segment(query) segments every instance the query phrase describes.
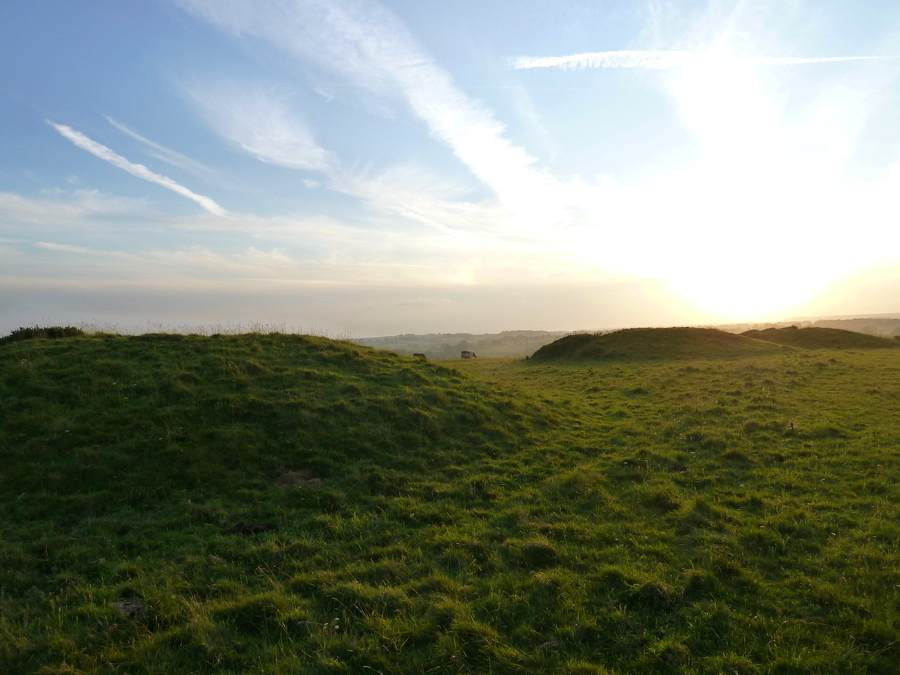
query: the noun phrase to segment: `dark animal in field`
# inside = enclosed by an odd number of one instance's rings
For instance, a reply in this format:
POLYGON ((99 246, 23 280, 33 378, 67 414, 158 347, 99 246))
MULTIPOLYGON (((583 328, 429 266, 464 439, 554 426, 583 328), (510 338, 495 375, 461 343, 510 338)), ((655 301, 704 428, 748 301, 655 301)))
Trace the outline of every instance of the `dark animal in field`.
POLYGON ((421 353, 414 353, 413 356, 414 357, 427 362, 427 358, 425 354, 421 353))
POLYGON ((477 358, 477 356, 474 351, 467 350, 463 350, 461 353, 461 358, 465 359, 472 358, 477 358))

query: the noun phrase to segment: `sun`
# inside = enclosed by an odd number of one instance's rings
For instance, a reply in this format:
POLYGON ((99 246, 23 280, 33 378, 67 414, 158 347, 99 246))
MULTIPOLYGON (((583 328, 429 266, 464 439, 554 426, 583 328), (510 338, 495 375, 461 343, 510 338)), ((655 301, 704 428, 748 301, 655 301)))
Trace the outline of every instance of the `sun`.
POLYGON ((665 281, 672 293, 692 305, 703 314, 713 316, 722 321, 759 321, 783 319, 788 314, 796 313, 800 307, 821 292, 828 284, 827 279, 805 278, 801 275, 761 269, 755 274, 727 275, 723 273, 712 273, 707 269, 685 272, 665 281))

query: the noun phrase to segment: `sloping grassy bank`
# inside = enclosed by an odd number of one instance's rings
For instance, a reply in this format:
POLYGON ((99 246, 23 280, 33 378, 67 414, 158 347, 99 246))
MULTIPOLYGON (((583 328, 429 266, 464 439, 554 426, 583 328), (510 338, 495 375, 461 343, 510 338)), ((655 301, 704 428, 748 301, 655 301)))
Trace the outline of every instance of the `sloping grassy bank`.
POLYGON ((895 352, 788 354, 739 359, 642 364, 558 365, 488 359, 453 364, 464 372, 329 340, 284 335, 207 338, 159 335, 18 342, 0 347, 0 660, 8 673, 827 673, 894 673, 900 658, 899 520, 900 361, 895 352))

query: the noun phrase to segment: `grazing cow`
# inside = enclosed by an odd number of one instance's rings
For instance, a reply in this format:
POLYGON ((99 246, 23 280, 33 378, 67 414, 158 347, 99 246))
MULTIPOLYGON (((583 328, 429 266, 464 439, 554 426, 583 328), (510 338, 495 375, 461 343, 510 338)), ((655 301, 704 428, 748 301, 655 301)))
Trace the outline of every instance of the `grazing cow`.
POLYGON ((463 350, 462 352, 461 350, 461 358, 465 359, 472 358, 477 358, 477 356, 474 351, 467 350, 463 350))
POLYGON ((427 362, 427 358, 425 354, 421 353, 414 353, 413 356, 414 357, 427 362))

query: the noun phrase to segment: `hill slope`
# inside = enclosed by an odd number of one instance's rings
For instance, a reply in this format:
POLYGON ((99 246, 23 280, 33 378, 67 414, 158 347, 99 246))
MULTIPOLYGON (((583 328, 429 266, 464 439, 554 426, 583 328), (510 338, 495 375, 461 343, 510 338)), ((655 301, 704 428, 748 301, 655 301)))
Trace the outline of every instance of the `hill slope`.
POLYGON ((778 344, 809 349, 856 349, 895 348, 900 347, 900 342, 887 338, 842 329, 823 327, 786 327, 784 328, 770 328, 762 330, 752 330, 741 333, 742 336, 758 340, 762 340, 778 344))
POLYGON ((774 346, 746 337, 708 328, 678 327, 674 328, 641 328, 627 329, 604 334, 575 334, 564 337, 536 351, 532 358, 540 361, 553 360, 641 360, 695 358, 713 358, 770 354, 779 351, 774 346))

